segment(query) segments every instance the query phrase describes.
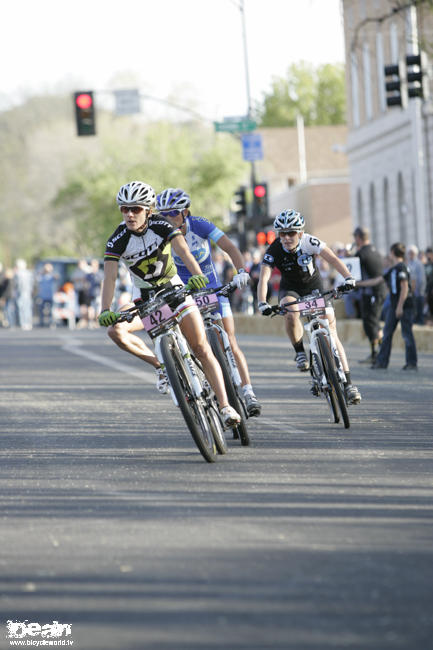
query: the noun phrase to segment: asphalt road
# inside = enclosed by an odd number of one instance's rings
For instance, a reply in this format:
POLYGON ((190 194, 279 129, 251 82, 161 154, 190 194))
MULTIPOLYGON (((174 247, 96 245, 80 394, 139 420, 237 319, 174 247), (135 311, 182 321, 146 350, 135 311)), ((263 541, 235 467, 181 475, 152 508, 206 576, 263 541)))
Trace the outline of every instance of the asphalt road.
POLYGON ((61 638, 80 650, 287 649, 424 649, 433 647, 433 538, 432 437, 433 355, 421 357, 419 373, 401 373, 402 352, 393 352, 390 371, 377 374, 356 362, 368 353, 365 347, 348 347, 353 377, 364 395, 361 405, 350 408, 351 430, 329 423, 326 402, 309 395, 307 377, 296 372, 292 353, 283 339, 240 337, 264 414, 251 422, 252 447, 243 448, 231 439, 229 453, 214 464, 204 463, 170 398, 156 393, 153 374, 134 358, 118 350, 101 330, 71 332, 59 330, 0 331, 0 525, 0 647, 12 648, 6 636, 6 620, 71 624, 71 635, 61 638))

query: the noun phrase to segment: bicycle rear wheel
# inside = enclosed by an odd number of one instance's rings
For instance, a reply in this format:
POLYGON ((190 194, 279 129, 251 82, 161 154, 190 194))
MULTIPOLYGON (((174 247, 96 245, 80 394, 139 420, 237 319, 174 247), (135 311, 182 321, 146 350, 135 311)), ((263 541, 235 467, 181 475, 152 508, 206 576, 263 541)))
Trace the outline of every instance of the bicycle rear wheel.
POLYGON ((195 395, 179 349, 174 338, 170 336, 164 336, 161 341, 161 352, 170 384, 176 397, 179 406, 189 430, 200 452, 207 462, 215 462, 217 455, 216 448, 211 426, 208 420, 203 398, 197 398, 195 395))
POLYGON ((318 332, 317 337, 318 345, 321 357, 324 372, 327 378, 330 389, 330 398, 333 410, 337 403, 342 417, 345 428, 350 428, 350 423, 346 401, 342 387, 338 378, 334 360, 327 340, 325 336, 322 332, 318 332))
POLYGON ((222 371, 228 400, 230 405, 237 411, 241 418, 240 424, 233 428, 233 432, 239 437, 242 445, 247 447, 250 443, 250 440, 247 428, 246 414, 244 406, 238 394, 232 379, 227 360, 218 336, 215 330, 209 328, 207 331, 207 336, 213 352, 218 361, 222 371))

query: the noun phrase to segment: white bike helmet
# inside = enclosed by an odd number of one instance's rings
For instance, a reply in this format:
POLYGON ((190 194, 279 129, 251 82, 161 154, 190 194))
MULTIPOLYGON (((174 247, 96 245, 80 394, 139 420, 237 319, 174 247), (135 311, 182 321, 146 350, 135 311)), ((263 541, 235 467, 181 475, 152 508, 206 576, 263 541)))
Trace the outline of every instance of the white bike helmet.
POLYGON ((156 204, 156 209, 159 211, 183 210, 189 207, 191 202, 190 196, 183 190, 179 188, 167 188, 161 193, 157 195, 156 204))
POLYGON ((118 206, 129 205, 127 206, 138 205, 148 207, 155 206, 156 195, 154 189, 148 184, 138 181, 133 181, 122 186, 119 191, 116 198, 118 206))
POLYGON ((275 219, 274 222, 273 227, 276 232, 285 231, 291 231, 302 232, 304 231, 305 223, 304 217, 298 212, 292 209, 282 211, 275 219))

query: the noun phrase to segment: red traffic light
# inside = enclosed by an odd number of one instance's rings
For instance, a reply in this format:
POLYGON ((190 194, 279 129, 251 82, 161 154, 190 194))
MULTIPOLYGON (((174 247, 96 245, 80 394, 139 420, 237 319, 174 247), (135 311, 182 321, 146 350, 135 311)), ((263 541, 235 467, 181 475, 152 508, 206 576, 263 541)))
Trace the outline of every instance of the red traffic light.
POLYGON ((91 95, 87 93, 82 93, 77 95, 75 100, 76 104, 80 109, 84 110, 88 109, 92 106, 93 102, 93 99, 91 95))
POLYGON ((267 232, 267 243, 269 244, 273 243, 274 240, 275 242, 276 236, 275 231, 271 230, 267 232))
POLYGON ((263 185, 255 185, 254 189, 254 193, 255 197, 259 198, 263 198, 266 194, 266 187, 263 185))
POLYGON ((266 244, 266 233, 264 232, 259 232, 256 234, 256 238, 258 245, 262 246, 266 244))

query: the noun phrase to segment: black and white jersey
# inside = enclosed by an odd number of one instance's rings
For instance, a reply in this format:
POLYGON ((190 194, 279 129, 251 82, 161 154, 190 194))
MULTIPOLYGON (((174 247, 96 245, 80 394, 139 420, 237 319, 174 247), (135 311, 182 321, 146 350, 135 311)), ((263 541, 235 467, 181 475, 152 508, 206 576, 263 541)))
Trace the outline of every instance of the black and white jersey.
POLYGON ((404 306, 406 307, 412 305, 412 291, 410 277, 410 272, 408 266, 402 261, 391 268, 384 274, 384 278, 388 286, 390 294, 391 304, 395 307, 399 301, 401 290, 401 282, 405 280, 408 284, 408 294, 404 306))
POLYGON ((108 239, 104 256, 104 261, 123 261, 129 270, 134 286, 140 289, 149 288, 167 283, 177 274, 177 269, 172 256, 170 242, 175 237, 181 235, 181 231, 170 224, 165 220, 150 216, 147 229, 142 234, 137 234, 131 231, 126 227, 125 222, 122 222, 108 239))
POLYGON ((290 252, 283 248, 280 238, 277 238, 267 249, 264 255, 262 263, 272 268, 276 267, 281 273, 280 289, 291 290, 295 291, 301 295, 305 295, 310 291, 314 289, 320 289, 322 285, 320 273, 315 261, 315 257, 326 247, 326 243, 307 233, 304 233, 299 243, 298 247, 295 251, 290 252))

